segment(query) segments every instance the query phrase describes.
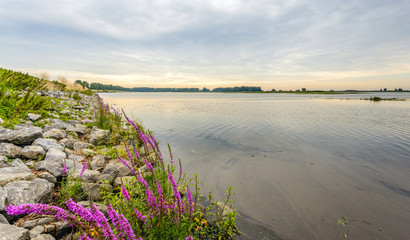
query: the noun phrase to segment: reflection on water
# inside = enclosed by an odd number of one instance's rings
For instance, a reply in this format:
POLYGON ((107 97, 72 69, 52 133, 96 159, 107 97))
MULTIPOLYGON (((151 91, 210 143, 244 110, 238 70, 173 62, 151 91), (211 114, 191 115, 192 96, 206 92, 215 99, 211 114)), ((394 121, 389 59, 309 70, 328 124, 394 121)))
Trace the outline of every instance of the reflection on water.
POLYGON ((146 127, 152 130, 162 144, 171 143, 175 157, 181 158, 186 172, 197 173, 204 183, 204 193, 212 191, 221 198, 225 189, 230 185, 236 189, 235 205, 242 214, 242 239, 343 239, 344 232, 352 239, 410 239, 410 180, 410 100, 401 102, 373 102, 357 99, 378 96, 385 98, 410 98, 410 93, 381 93, 341 95, 246 94, 181 93, 111 93, 101 95, 105 101, 124 109, 126 113, 141 120, 146 127), (350 222, 346 227, 337 224, 342 215, 348 218, 350 222))

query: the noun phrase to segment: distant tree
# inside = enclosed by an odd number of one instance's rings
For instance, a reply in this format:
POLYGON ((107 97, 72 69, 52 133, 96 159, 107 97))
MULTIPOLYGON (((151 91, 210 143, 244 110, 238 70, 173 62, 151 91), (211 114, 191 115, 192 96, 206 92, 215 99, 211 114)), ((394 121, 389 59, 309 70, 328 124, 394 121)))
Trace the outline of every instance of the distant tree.
POLYGON ((273 89, 270 91, 275 92, 276 92, 276 89, 273 89))
POLYGON ((205 92, 210 92, 210 90, 205 87, 202 87, 204 88, 200 91, 205 92))
POLYGON ((306 88, 302 88, 302 91, 305 92, 306 92, 306 88))
POLYGON ((387 88, 383 88, 385 89, 382 91, 386 92, 387 90, 387 88))
POLYGON ((400 92, 404 90, 401 88, 399 88, 398 91, 400 91, 400 92))
POLYGON ((383 89, 380 89, 380 91, 383 91, 383 89))

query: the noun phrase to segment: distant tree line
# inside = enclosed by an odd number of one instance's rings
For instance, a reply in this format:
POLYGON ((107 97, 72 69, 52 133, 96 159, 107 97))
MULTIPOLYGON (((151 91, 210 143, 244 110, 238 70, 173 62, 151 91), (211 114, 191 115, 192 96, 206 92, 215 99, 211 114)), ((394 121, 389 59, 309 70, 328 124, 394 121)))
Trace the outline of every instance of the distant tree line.
POLYGON ((242 86, 240 87, 222 87, 216 88, 211 91, 215 92, 260 92, 262 91, 261 87, 249 86, 242 86))

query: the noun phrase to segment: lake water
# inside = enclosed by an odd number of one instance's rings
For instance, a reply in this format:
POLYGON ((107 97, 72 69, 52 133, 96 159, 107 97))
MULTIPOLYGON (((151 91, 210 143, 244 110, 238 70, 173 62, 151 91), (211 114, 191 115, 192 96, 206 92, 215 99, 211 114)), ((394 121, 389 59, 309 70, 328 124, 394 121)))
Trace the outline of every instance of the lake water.
POLYGON ((170 143, 175 157, 181 159, 185 172, 190 174, 197 173, 204 184, 202 188, 203 193, 213 191, 217 198, 223 199, 224 190, 230 185, 235 188, 235 206, 241 214, 239 225, 243 235, 238 239, 345 239, 344 234, 350 239, 410 239, 410 93, 380 93, 331 95, 220 93, 105 93, 100 95, 106 102, 124 110, 132 118, 141 120, 144 126, 153 131, 161 144, 163 155, 167 152, 165 144, 170 143), (408 101, 388 101, 374 102, 358 99, 372 96, 406 98, 408 101), (337 222, 344 215, 350 222, 344 227, 337 222))

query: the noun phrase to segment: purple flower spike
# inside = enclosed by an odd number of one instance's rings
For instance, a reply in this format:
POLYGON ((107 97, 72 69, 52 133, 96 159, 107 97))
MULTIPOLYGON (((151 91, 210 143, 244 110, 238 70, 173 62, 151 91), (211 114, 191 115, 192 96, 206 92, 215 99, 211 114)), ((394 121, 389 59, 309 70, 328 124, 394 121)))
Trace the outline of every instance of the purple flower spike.
POLYGON ((62 174, 64 177, 67 176, 67 164, 65 163, 62 170, 62 174))
POLYGON ((189 214, 191 214, 192 216, 193 212, 193 202, 192 195, 190 191, 189 187, 187 187, 187 196, 189 208, 189 214))
POLYGON ((193 237, 192 236, 188 236, 185 240, 193 240, 193 237))
POLYGON ((81 172, 79 175, 79 177, 81 177, 86 169, 87 165, 87 162, 85 161, 84 160, 81 172))
POLYGON ((124 185, 121 185, 121 190, 124 197, 128 202, 130 199, 130 197, 127 191, 127 190, 124 185))

